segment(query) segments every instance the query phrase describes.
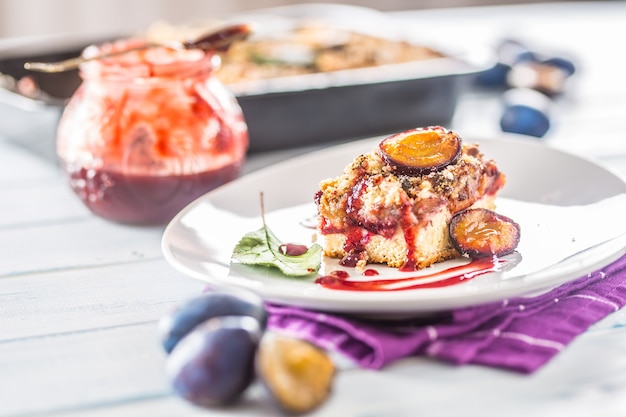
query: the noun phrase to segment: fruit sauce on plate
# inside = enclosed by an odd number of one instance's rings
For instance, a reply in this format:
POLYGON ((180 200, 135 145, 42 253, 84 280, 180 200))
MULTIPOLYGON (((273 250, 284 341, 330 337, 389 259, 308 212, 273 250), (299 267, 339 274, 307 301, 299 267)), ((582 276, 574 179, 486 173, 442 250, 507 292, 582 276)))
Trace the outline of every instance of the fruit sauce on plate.
MULTIPOLYGON (((452 267, 439 271, 417 276, 403 276, 398 278, 363 280, 350 280, 351 274, 344 270, 335 270, 314 280, 317 284, 325 288, 336 290, 359 291, 390 291, 411 290, 427 288, 440 288, 460 284, 487 273, 500 271, 505 264, 510 261, 495 257, 476 258, 466 264, 452 267)), ((374 269, 365 269, 361 274, 366 277, 378 276, 378 272, 374 269)))

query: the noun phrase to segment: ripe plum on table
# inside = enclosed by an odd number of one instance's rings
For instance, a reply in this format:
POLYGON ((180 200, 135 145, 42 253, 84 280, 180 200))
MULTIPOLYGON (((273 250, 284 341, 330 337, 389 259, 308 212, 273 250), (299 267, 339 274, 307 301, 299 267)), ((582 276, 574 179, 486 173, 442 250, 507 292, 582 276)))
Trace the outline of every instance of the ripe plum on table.
POLYGON ((267 316, 262 300, 253 294, 244 295, 225 292, 207 292, 184 303, 164 316, 159 323, 159 330, 164 350, 169 354, 184 336, 192 331, 195 327, 209 319, 222 316, 247 316, 257 319, 262 330, 266 327, 267 316))
POLYGON ((231 404, 237 400, 253 381, 255 373, 254 369, 255 355, 262 331, 257 320, 251 317, 241 316, 226 316, 211 319, 199 325, 178 343, 168 358, 166 370, 175 392, 190 402, 198 406, 207 407, 231 404))
POLYGON ((257 352, 256 365, 257 372, 261 381, 269 396, 280 409, 290 414, 300 414, 309 412, 318 407, 327 399, 331 392, 335 370, 334 364, 326 352, 306 341, 275 333, 267 333, 261 341, 257 352))

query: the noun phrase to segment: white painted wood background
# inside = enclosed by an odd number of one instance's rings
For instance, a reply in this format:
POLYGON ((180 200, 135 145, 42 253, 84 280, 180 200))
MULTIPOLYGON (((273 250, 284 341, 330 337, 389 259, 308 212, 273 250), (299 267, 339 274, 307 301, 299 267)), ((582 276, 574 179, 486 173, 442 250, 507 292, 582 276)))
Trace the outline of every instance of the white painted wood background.
MULTIPOLYGON (((143 30, 155 21, 160 20, 178 24, 202 21, 208 21, 248 10, 292 4, 327 2, 323 0, 147 0, 0 0, 0 37, 24 37, 57 34, 69 34, 92 37, 102 39, 108 35, 115 35, 138 32, 143 30)), ((342 3, 374 8, 384 11, 418 8, 422 9, 447 7, 478 6, 493 4, 520 3, 519 0, 346 0, 342 3)), ((529 3, 544 2, 546 0, 524 0, 529 3)))
MULTIPOLYGON (((92 216, 72 194, 56 166, 0 138, 0 416, 232 416, 275 415, 275 411, 262 399, 256 386, 242 404, 232 409, 206 411, 197 409, 171 395, 164 373, 164 358, 156 334, 156 321, 173 305, 200 292, 203 284, 180 274, 165 262, 160 250, 161 227, 123 227, 92 216)), ((450 416, 467 415, 498 416, 621 416, 626 415, 626 314, 623 310, 598 323, 537 374, 528 377, 477 367, 454 368, 422 358, 406 359, 380 372, 353 370, 340 373, 332 399, 313 416, 450 416)), ((559 104, 553 119, 556 126, 544 142, 595 158, 626 176, 626 84, 623 80, 623 40, 626 36, 626 4, 622 2, 597 2, 584 4, 394 13, 403 23, 419 30, 437 30, 443 23, 452 33, 485 41, 523 23, 525 35, 578 53, 582 64, 574 94, 559 104)), ((472 93, 461 101, 453 127, 459 131, 488 135, 497 134, 498 97, 472 93)), ((245 170, 249 172, 307 149, 295 150, 251 157, 245 170)), ((616 219, 616 227, 626 227, 624 219, 616 219)))

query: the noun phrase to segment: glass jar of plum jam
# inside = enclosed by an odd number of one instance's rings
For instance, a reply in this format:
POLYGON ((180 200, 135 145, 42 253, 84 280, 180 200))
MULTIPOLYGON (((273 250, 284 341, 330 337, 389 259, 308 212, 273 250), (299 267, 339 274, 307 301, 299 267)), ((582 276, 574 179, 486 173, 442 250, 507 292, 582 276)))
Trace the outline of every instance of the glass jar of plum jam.
MULTIPOLYGON (((57 152, 61 163, 68 175, 71 187, 93 213, 109 220, 132 224, 164 224, 192 200, 239 175, 248 148, 248 132, 242 112, 235 98, 212 74, 219 64, 219 55, 198 49, 174 49, 163 46, 131 51, 112 57, 83 63, 80 68, 82 83, 68 103, 59 123, 57 142, 57 152)), ((134 48, 142 43, 138 40, 125 40, 87 48, 83 55, 134 48)))

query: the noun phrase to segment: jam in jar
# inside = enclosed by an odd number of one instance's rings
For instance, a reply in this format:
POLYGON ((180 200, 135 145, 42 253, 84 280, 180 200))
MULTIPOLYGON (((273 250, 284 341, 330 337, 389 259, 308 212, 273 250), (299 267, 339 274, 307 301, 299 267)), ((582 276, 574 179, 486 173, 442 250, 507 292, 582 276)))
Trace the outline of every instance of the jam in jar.
MULTIPOLYGON (((164 224, 186 205, 199 196, 237 177, 244 162, 248 144, 248 132, 242 112, 235 98, 212 74, 219 64, 219 55, 199 49, 175 49, 167 47, 152 47, 83 63, 80 68, 82 83, 68 103, 59 123, 57 142, 57 152, 61 163, 68 175, 71 187, 93 213, 109 220, 132 224, 164 224)), ((121 40, 116 42, 87 48, 83 55, 135 48, 144 41, 138 40, 121 40)))

